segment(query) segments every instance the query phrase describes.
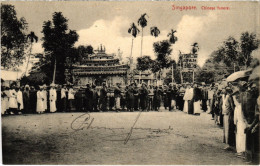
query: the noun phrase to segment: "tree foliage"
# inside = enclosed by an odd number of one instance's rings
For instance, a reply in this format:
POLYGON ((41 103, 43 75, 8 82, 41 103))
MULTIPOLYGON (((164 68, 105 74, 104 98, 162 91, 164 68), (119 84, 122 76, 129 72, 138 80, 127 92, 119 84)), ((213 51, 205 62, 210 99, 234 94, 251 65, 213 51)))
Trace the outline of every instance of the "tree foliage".
POLYGON ((240 41, 241 41, 240 44, 241 52, 242 56, 241 54, 241 60, 239 61, 243 61, 243 63, 247 66, 249 66, 251 62, 252 58, 251 54, 254 50, 258 49, 260 41, 256 38, 256 34, 252 33, 250 34, 247 32, 245 32, 241 34, 240 41))
MULTIPOLYGON (((73 47, 75 43, 78 39, 78 35, 75 30, 70 30, 68 27, 68 19, 63 16, 61 12, 55 12, 53 15, 52 21, 45 21, 43 24, 43 28, 42 32, 44 36, 42 39, 43 41, 43 45, 45 52, 49 55, 47 55, 50 61, 45 61, 46 65, 49 65, 54 66, 55 59, 56 59, 57 65, 57 72, 56 77, 57 75, 56 81, 59 83, 63 83, 65 82, 65 78, 64 74, 65 70, 65 64, 67 57, 74 59, 75 54, 72 53, 74 52, 73 47)), ((52 73, 51 75, 47 74, 48 78, 52 77, 52 73)))
POLYGON ((133 22, 131 26, 128 30, 129 35, 130 33, 135 39, 137 35, 140 31, 133 22))
POLYGON ((26 20, 23 17, 19 19, 18 20, 14 5, 1 4, 1 66, 7 69, 16 67, 23 62, 23 61, 25 57, 25 50, 27 49, 28 45, 26 38, 27 24, 26 20))
POLYGON ((140 18, 138 20, 138 25, 139 25, 143 28, 147 26, 147 20, 145 16, 149 17, 148 16, 145 12, 144 14, 142 14, 140 18))
POLYGON ((137 68, 139 71, 143 71, 147 70, 151 68, 151 64, 153 64, 153 60, 149 57, 151 56, 144 56, 142 57, 138 57, 137 60, 137 68))
POLYGON ((170 67, 171 63, 171 60, 170 55, 172 51, 171 46, 171 45, 167 40, 163 40, 163 41, 156 42, 153 44, 154 50, 156 57, 156 61, 158 61, 158 64, 155 65, 159 65, 160 68, 166 68, 170 67))
POLYGON ((217 50, 213 52, 213 56, 215 61, 218 62, 222 61, 223 62, 228 66, 230 66, 234 64, 247 67, 250 65, 252 58, 252 54, 251 56, 252 51, 256 50, 259 46, 260 41, 256 38, 256 34, 252 33, 250 34, 247 32, 243 32, 245 33, 242 33, 240 38, 240 42, 235 39, 236 38, 230 37, 224 41, 222 45, 217 50))
POLYGON ((169 41, 171 44, 175 44, 175 43, 178 39, 175 35, 175 33, 178 31, 171 29, 171 33, 170 31, 167 36, 169 37, 169 41))
POLYGON ((159 33, 160 35, 160 30, 155 26, 153 27, 151 27, 150 30, 151 35, 155 37, 158 37, 159 33))
POLYGON ((206 84, 210 84, 214 82, 215 75, 214 71, 210 71, 200 70, 197 72, 196 71, 195 80, 198 82, 205 82, 206 84))
POLYGON ((86 56, 87 58, 88 56, 89 55, 94 53, 93 48, 91 45, 85 45, 87 46, 81 45, 79 46, 76 48, 75 47, 75 51, 76 57, 75 55, 76 61, 82 62, 80 61, 82 61, 82 57, 86 56))

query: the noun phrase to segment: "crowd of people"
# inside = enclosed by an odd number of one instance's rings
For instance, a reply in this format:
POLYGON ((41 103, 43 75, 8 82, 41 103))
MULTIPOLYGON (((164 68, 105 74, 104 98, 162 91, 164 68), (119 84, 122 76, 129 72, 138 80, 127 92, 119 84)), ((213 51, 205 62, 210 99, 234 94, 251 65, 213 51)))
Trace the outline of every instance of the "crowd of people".
POLYGON ((63 84, 62 87, 51 83, 49 87, 45 85, 35 87, 27 85, 23 87, 18 87, 14 82, 10 87, 2 86, 1 97, 2 104, 1 105, 2 115, 9 114, 18 114, 54 112, 70 112, 74 111, 83 112, 130 111, 128 112, 139 111, 158 111, 165 110, 174 111, 178 110, 193 115, 199 115, 204 112, 212 114, 212 119, 219 127, 223 129, 223 142, 227 145, 226 150, 236 150, 237 156, 242 158, 249 162, 259 162, 259 108, 260 102, 258 86, 256 83, 244 81, 238 81, 229 83, 225 85, 218 83, 213 83, 209 86, 204 83, 198 83, 172 84, 160 86, 148 86, 144 83, 138 86, 135 82, 122 88, 119 83, 114 87, 107 87, 105 82, 100 88, 93 85, 87 84, 86 88, 63 84))
MULTIPOLYGON (((189 88, 191 84, 173 84, 157 86, 147 85, 143 82, 140 86, 135 83, 122 87, 120 83, 113 87, 107 87, 105 82, 101 87, 97 87, 94 85, 87 84, 84 88, 64 84, 63 86, 52 84, 48 87, 45 85, 35 87, 27 85, 19 87, 14 82, 10 87, 2 86, 1 96, 2 102, 2 114, 40 113, 49 112, 69 112, 73 111, 86 112, 125 111, 133 112, 134 111, 159 111, 163 109, 173 111, 177 109, 191 114, 195 114, 199 115, 202 111, 200 108, 201 100, 204 101, 201 103, 207 104, 207 100, 206 85, 196 88, 198 84, 194 84, 194 93, 189 88), (191 107, 186 106, 187 103, 194 105, 194 108, 190 109, 191 107)), ((203 111, 206 111, 205 107, 203 111)))
POLYGON ((220 88, 216 85, 215 88, 211 88, 212 92, 209 91, 210 101, 210 106, 212 117, 215 121, 216 124, 223 128, 223 141, 226 145, 225 150, 237 151, 236 152, 237 157, 242 158, 247 162, 257 164, 259 164, 259 113, 260 101, 258 85, 257 83, 245 81, 239 81, 235 82, 230 82, 220 88))

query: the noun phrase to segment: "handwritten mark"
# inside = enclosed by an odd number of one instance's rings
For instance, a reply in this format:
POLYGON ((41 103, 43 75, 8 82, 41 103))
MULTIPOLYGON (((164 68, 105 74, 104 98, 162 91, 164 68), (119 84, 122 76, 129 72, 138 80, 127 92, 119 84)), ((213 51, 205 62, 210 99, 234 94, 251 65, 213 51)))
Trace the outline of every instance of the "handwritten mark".
POLYGON ((136 119, 133 125, 130 130, 130 131, 127 136, 124 142, 124 144, 128 144, 127 143, 130 138, 133 131, 135 125, 139 118, 141 114, 141 111, 140 111, 136 118, 136 119))
POLYGON ((87 129, 89 129, 92 124, 94 120, 94 118, 91 119, 90 114, 86 113, 84 114, 83 114, 74 119, 71 124, 71 129, 75 130, 76 131, 83 130, 87 125, 87 129), (90 124, 89 122, 90 119, 90 124))

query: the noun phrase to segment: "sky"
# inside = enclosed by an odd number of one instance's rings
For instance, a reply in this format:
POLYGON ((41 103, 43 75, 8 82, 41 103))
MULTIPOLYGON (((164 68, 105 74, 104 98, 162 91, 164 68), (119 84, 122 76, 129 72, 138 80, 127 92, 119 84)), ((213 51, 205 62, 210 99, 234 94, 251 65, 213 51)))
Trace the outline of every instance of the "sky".
MULTIPOLYGON (((247 31, 256 33, 259 39, 259 11, 259 2, 182 2, 178 1, 152 2, 145 1, 141 2, 93 2, 82 1, 74 2, 62 1, 50 2, 1 2, 14 5, 17 12, 18 17, 25 17, 28 23, 28 31, 34 31, 37 36, 41 39, 43 37, 42 30, 43 21, 51 20, 53 12, 62 12, 65 17, 69 20, 68 23, 69 29, 76 30, 79 35, 79 39, 75 46, 84 45, 91 45, 96 49, 101 44, 106 46, 107 53, 117 53, 119 48, 122 51, 124 59, 130 56, 132 37, 127 31, 130 26, 133 22, 137 25, 137 21, 143 12, 147 14, 148 25, 144 28, 143 47, 143 55, 149 55, 154 59, 153 43, 157 41, 168 40, 167 34, 173 29, 177 31, 176 34, 178 41, 172 46, 172 50, 171 58, 177 60, 179 52, 188 53, 191 51, 191 45, 195 42, 199 43, 198 63, 201 67, 209 57, 211 53, 219 47, 226 38, 232 36, 239 40, 241 33, 247 31), (156 38, 150 35, 150 27, 157 26, 160 30, 160 35, 156 38), (173 10, 173 6, 195 6, 197 10, 173 10), (228 7, 230 10, 218 10, 217 7, 228 7), (202 10, 202 8, 215 8, 215 10, 202 10)), ((140 56, 141 42, 141 33, 134 39, 133 52, 133 57, 136 58, 140 56)), ((43 51, 41 40, 33 46, 33 53, 39 53, 43 51)), ((259 55, 259 51, 252 54, 259 55)))

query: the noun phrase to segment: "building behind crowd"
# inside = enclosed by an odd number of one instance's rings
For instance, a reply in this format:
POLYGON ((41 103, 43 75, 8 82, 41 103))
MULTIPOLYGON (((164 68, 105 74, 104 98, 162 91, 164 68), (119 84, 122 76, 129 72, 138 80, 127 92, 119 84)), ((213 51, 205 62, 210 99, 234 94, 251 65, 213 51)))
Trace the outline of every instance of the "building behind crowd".
POLYGON ((66 71, 66 77, 68 77, 72 78, 72 81, 74 85, 79 86, 84 86, 87 84, 94 84, 97 86, 101 86, 102 82, 106 82, 107 86, 111 86, 115 85, 120 82, 123 86, 128 83, 128 79, 127 75, 129 70, 129 66, 126 64, 122 64, 119 58, 115 58, 115 54, 107 54, 106 51, 105 47, 101 45, 98 49, 94 51, 94 54, 88 55, 84 55, 81 60, 80 64, 74 64, 73 63, 72 68, 70 73, 68 69, 66 71))

